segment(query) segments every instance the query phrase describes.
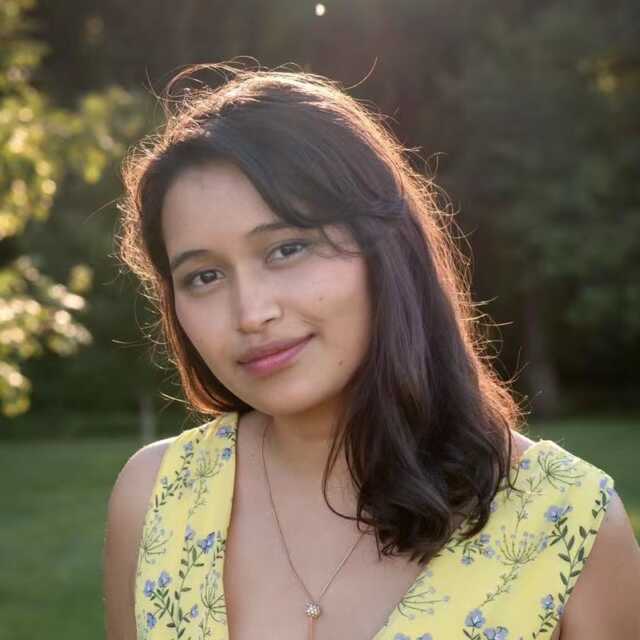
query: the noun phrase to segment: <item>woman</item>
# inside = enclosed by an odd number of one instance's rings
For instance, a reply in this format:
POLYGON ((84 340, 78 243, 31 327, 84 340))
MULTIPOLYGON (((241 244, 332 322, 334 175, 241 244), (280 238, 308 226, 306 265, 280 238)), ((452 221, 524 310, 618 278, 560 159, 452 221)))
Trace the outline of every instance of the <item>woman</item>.
MULTIPOLYGON (((462 258, 447 232, 433 185, 410 167, 402 147, 377 117, 331 82, 317 75, 213 66, 234 76, 219 87, 185 92, 163 130, 134 149, 124 167, 126 190, 119 244, 122 260, 139 276, 159 312, 162 330, 191 408, 212 418, 206 423, 140 449, 124 466, 111 493, 105 547, 105 590, 108 640, 177 638, 406 640, 555 638, 565 640, 639 637, 640 552, 611 476, 549 440, 534 442, 519 432, 522 415, 508 389, 489 367, 476 325, 462 258)), ((199 69, 200 65, 177 75, 174 82, 199 69)))

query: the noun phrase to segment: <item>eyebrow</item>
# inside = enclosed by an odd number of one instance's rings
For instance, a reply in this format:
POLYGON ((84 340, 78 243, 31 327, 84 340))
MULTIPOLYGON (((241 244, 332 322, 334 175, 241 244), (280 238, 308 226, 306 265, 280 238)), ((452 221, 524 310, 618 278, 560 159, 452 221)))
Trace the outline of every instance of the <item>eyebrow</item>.
MULTIPOLYGON (((258 225, 245 234, 245 237, 250 238, 262 234, 282 229, 301 229, 297 226, 283 221, 275 221, 258 225)), ((170 272, 174 271, 187 260, 212 253, 209 249, 191 249, 177 254, 170 262, 170 272)))

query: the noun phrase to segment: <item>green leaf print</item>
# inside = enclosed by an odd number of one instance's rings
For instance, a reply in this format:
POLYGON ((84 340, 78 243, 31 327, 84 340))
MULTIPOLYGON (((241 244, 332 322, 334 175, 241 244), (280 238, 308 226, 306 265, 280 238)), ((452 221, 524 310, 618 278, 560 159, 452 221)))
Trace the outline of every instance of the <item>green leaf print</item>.
MULTIPOLYGON (((555 609, 547 605, 553 601, 553 597, 550 593, 546 598, 544 615, 539 614, 540 626, 532 635, 533 639, 537 638, 543 633, 556 626, 559 620, 567 600, 572 592, 575 585, 575 581, 570 587, 570 579, 579 576, 585 565, 585 546, 589 540, 597 534, 597 530, 592 528, 587 531, 581 525, 578 530, 581 540, 576 550, 572 553, 575 540, 575 534, 568 539, 568 527, 565 523, 567 519, 563 514, 572 510, 571 504, 563 509, 552 504, 544 515, 546 519, 554 523, 553 538, 553 543, 564 544, 565 551, 557 554, 559 558, 569 566, 559 571, 559 577, 565 589, 555 594, 561 604, 555 609)), ((592 515, 595 520, 605 511, 609 502, 609 498, 603 486, 604 477, 600 484, 599 496, 595 500, 596 508, 591 510, 592 515)))

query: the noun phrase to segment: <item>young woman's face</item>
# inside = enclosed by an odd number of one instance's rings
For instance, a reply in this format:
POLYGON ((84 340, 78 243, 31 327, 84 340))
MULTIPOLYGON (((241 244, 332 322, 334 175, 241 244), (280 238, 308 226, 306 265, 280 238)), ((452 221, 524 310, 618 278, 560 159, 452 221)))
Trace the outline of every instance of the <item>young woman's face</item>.
MULTIPOLYGON (((337 398, 362 360, 369 345, 371 312, 367 283, 367 271, 365 258, 340 255, 323 241, 319 229, 286 228, 250 233, 257 226, 282 221, 276 217, 249 180, 234 164, 218 162, 184 171, 171 185, 163 202, 162 229, 168 257, 171 264, 177 317, 183 329, 212 372, 225 387, 257 410, 273 415, 301 412, 337 398), (313 336, 294 357, 278 367, 253 371, 239 362, 247 349, 263 346, 273 341, 300 339, 313 336), (197 251, 188 258, 182 254, 197 251)), ((357 248, 346 230, 332 226, 326 230, 332 239, 353 248, 357 248)))

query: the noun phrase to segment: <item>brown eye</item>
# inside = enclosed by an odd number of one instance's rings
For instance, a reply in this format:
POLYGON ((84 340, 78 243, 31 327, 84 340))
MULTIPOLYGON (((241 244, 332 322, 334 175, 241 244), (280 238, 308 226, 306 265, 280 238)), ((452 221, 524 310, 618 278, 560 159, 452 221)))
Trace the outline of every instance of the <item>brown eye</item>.
POLYGON ((304 249, 287 254, 284 259, 302 252, 312 243, 309 241, 296 241, 294 242, 290 242, 284 243, 275 248, 273 252, 278 251, 283 249, 283 248, 300 246, 304 249))
MULTIPOLYGON (((211 278, 206 274, 215 274, 217 270, 203 270, 187 275, 182 281, 182 286, 186 289, 192 290, 202 288, 215 281, 219 278, 211 278), (200 284, 196 284, 197 278, 200 278, 200 284)), ((292 247, 302 247, 295 251, 284 251, 284 257, 276 260, 285 260, 298 254, 303 253, 305 249, 313 243, 313 241, 301 240, 283 243, 276 247, 271 253, 278 251, 288 250, 292 247)))
POLYGON ((205 276, 216 272, 212 270, 204 270, 202 271, 190 274, 183 279, 182 283, 185 288, 199 288, 216 280, 207 280, 206 277, 202 278, 205 284, 195 285, 194 282, 198 277, 205 276))

